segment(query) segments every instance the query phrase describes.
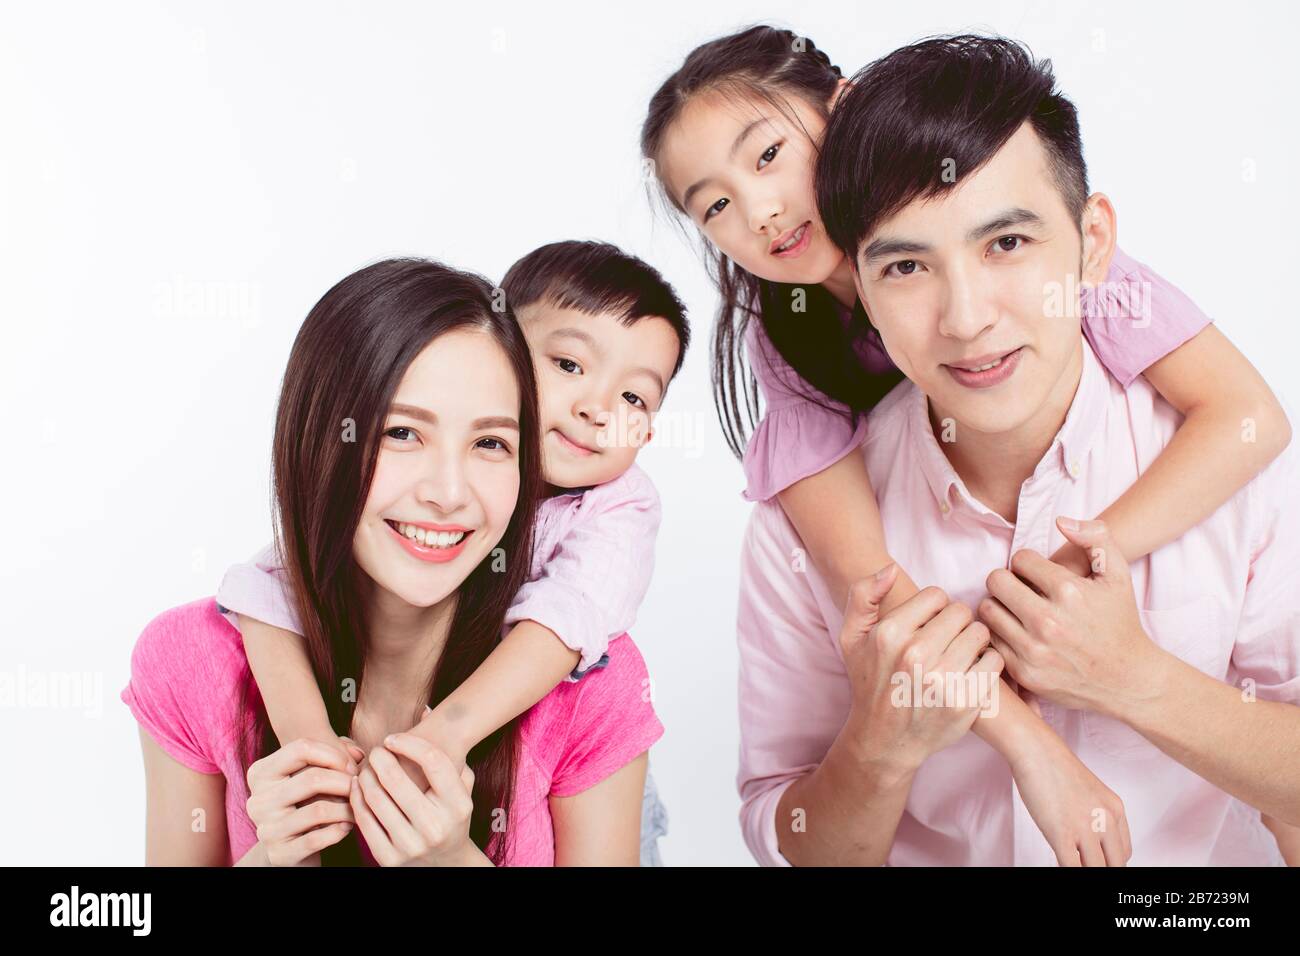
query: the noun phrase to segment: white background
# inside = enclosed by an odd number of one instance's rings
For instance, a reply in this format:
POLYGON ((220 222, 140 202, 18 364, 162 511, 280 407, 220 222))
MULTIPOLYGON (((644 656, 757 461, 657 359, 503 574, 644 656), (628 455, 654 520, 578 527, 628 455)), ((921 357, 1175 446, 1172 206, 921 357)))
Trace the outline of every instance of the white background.
POLYGON ((735 611, 739 543, 749 506, 741 500, 742 473, 720 438, 708 383, 708 337, 716 301, 697 258, 672 223, 651 213, 641 175, 637 136, 649 95, 695 44, 759 20, 809 35, 847 73, 897 46, 928 34, 985 28, 1021 39, 1054 61, 1061 86, 1080 108, 1092 185, 1115 200, 1123 248, 1184 288, 1294 404, 1298 320, 1290 288, 1298 263, 1296 18, 1292 4, 846 3, 467 4, 326 3, 6 5, 0 37, 0 409, 4 422, 1 670, 14 681, 56 674, 86 675, 88 706, 53 708, 0 704, 2 863, 105 864, 143 861, 143 776, 134 720, 119 699, 137 633, 159 611, 214 592, 226 565, 249 557, 269 537, 269 457, 274 405, 291 341, 309 308, 332 283, 364 264, 394 254, 429 255, 498 279, 515 259, 542 243, 567 238, 606 238, 650 260, 674 283, 692 311, 696 343, 665 405, 679 438, 641 455, 665 501, 656 577, 633 633, 649 662, 666 733, 651 762, 672 822, 662 853, 670 865, 751 863, 738 831, 735 611))

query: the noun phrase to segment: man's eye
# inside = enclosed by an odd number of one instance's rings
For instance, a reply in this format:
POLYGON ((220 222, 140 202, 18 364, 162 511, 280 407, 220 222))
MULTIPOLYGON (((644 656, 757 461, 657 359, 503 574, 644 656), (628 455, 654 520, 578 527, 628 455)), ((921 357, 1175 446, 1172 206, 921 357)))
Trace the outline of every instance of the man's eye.
POLYGON ((566 372, 571 374, 580 373, 581 370, 577 363, 572 360, 565 358, 558 358, 554 360, 556 365, 566 372))
POLYGON ((918 266, 918 263, 914 260, 903 260, 888 265, 882 273, 882 277, 889 275, 891 270, 897 269, 897 274, 902 275, 909 275, 913 274, 918 266))
POLYGON ((780 148, 780 144, 774 144, 761 154, 760 161, 758 168, 760 169, 773 160, 777 154, 780 148))
POLYGON ((1025 241, 1023 236, 1003 236, 996 240, 994 244, 996 248, 1003 252, 1015 252, 1025 241))
POLYGON ((717 214, 721 212, 729 202, 727 198, 722 198, 708 208, 703 219, 707 221, 717 214))
POLYGON ((646 408, 646 402, 634 393, 628 392, 624 392, 622 397, 635 407, 646 408))

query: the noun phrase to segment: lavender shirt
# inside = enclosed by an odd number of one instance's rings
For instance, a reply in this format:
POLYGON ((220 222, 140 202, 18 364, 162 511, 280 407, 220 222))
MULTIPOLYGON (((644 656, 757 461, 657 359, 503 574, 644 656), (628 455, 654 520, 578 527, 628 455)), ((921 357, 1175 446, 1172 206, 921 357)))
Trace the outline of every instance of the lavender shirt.
MULTIPOLYGON (((826 408, 806 395, 813 390, 778 353, 758 322, 750 322, 745 338, 749 360, 764 398, 765 412, 746 448, 743 462, 747 485, 741 496, 750 501, 766 501, 800 480, 823 470, 860 446, 866 435, 865 415, 853 426, 844 405, 821 398, 833 407, 826 408)), ((1104 285, 1080 291, 1083 330, 1103 365, 1126 388, 1144 370, 1201 331, 1211 320, 1179 289, 1117 248, 1104 285)), ((884 350, 873 343, 862 347, 859 353, 866 374, 878 374, 894 367, 884 350)), ((846 323, 851 310, 843 309, 842 316, 846 323)))

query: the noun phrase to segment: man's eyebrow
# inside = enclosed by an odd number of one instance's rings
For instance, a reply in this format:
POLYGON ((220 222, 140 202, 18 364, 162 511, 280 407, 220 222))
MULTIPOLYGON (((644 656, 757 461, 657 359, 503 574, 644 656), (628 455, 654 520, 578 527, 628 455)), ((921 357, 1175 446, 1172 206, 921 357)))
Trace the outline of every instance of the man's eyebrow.
MULTIPOLYGON (((1015 225, 1027 225, 1041 227, 1045 224, 1042 217, 1030 210, 1018 207, 1014 207, 999 213, 996 217, 969 231, 967 235, 967 241, 977 241, 987 236, 1015 225)), ((889 256, 900 254, 919 254, 931 251, 931 246, 922 242, 899 238, 882 237, 874 240, 863 249, 860 255, 860 262, 865 263, 889 256)))
POLYGON ((1019 207, 1014 207, 1003 211, 994 218, 968 232, 967 237, 968 241, 977 241, 991 234, 1016 225, 1028 225, 1042 227, 1044 223, 1042 217, 1030 210, 1019 207))
MULTIPOLYGON (((519 422, 512 416, 485 416, 474 420, 471 424, 471 430, 475 431, 494 428, 503 428, 520 431, 519 422)), ((390 414, 403 415, 436 426, 438 422, 437 414, 420 407, 399 403, 395 403, 390 406, 390 414)))
MULTIPOLYGON (((760 125, 769 122, 769 117, 763 115, 747 124, 734 140, 728 154, 728 159, 733 159, 752 131, 760 125)), ((683 208, 689 209, 692 198, 701 189, 712 182, 711 178, 706 177, 693 184, 685 191, 682 202, 683 208)))

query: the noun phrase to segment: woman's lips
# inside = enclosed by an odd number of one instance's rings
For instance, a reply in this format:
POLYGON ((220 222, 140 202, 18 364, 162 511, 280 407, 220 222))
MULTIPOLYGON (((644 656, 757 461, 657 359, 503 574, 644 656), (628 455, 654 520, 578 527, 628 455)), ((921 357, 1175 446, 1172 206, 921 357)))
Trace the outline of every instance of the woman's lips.
POLYGON ((793 235, 801 233, 797 241, 789 248, 782 251, 776 251, 781 243, 775 243, 771 249, 771 255, 783 258, 793 258, 802 254, 810 246, 812 230, 810 220, 798 227, 791 235, 784 238, 782 242, 788 241, 793 235))
POLYGON ((1003 355, 998 364, 978 372, 952 365, 944 365, 952 377, 961 385, 971 388, 987 388, 995 386, 1006 380, 1014 373, 1023 351, 1023 346, 1003 355))
POLYGON ((444 563, 453 560, 463 552, 467 543, 473 535, 474 531, 466 531, 461 540, 453 546, 444 548, 428 547, 400 533, 391 522, 385 519, 384 523, 392 536, 409 554, 420 560, 431 563, 444 563))
POLYGON ((577 455, 585 457, 596 454, 595 450, 578 444, 569 439, 563 432, 558 429, 554 429, 553 432, 562 446, 577 455))

